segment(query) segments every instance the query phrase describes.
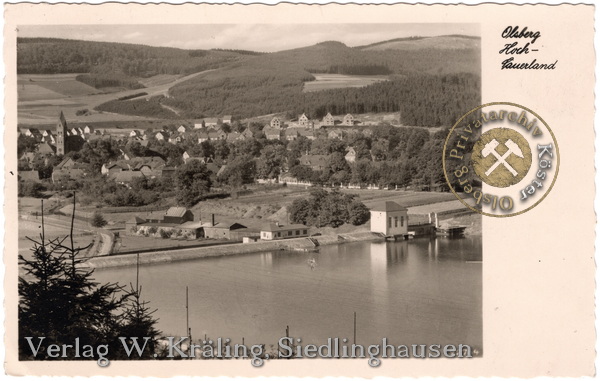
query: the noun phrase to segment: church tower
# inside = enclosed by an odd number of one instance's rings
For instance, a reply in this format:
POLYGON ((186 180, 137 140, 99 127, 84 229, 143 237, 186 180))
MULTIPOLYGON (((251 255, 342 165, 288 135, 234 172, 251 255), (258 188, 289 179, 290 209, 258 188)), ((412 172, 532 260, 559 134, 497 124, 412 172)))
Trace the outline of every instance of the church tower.
POLYGON ((56 128, 56 146, 57 150, 56 151, 57 155, 64 155, 66 152, 67 125, 66 120, 62 111, 60 111, 59 121, 56 128))

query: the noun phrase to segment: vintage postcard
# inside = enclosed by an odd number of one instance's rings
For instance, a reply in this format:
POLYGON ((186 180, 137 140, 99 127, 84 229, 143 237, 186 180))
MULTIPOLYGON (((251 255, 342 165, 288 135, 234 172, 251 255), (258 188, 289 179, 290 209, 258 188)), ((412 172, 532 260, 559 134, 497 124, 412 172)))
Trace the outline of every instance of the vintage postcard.
POLYGON ((464 376, 477 377, 592 376, 595 372, 594 263, 594 7, 590 5, 310 5, 306 4, 248 5, 30 4, 5 4, 5 248, 6 373, 13 375, 90 376, 346 376, 373 377, 464 376))

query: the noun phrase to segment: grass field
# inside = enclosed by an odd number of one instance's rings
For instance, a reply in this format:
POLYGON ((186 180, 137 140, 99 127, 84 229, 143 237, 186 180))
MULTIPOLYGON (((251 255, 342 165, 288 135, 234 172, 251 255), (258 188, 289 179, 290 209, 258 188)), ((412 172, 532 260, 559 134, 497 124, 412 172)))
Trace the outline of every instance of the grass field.
POLYGON ((148 78, 142 78, 137 81, 146 87, 148 87, 161 86, 167 84, 174 82, 174 81, 181 76, 178 75, 160 74, 162 75, 158 75, 148 78))
MULTIPOLYGON (((127 90, 111 93, 105 93, 75 80, 76 74, 58 74, 54 75, 17 75, 19 86, 18 119, 19 125, 55 125, 59 111, 63 111, 65 116, 69 123, 106 123, 124 121, 132 121, 153 120, 153 118, 118 114, 106 112, 96 112, 92 110, 101 104, 126 96, 138 93, 142 90, 127 90), (77 111, 82 109, 87 109, 93 112, 89 115, 76 115, 77 111)), ((150 96, 165 95, 172 86, 212 70, 208 70, 184 77, 168 76, 161 75, 143 80, 149 85, 143 90, 150 96)))
MULTIPOLYGON (((41 220, 35 221, 19 220, 19 229, 18 252, 26 258, 31 258, 32 254, 33 242, 26 238, 28 237, 39 240, 42 231, 41 226, 41 220)), ((69 235, 69 229, 51 224, 47 223, 44 227, 45 239, 47 241, 59 238, 61 239, 69 235)), ((73 234, 74 247, 85 247, 91 243, 97 235, 79 231, 73 234)), ((66 246, 70 245, 70 241, 68 238, 64 243, 66 246)))
POLYGON ((305 92, 311 92, 332 89, 354 87, 364 87, 377 82, 389 80, 387 76, 358 76, 335 74, 312 74, 316 79, 315 81, 305 82, 303 90, 305 92))
POLYGON ((80 82, 75 79, 78 74, 61 74, 59 75, 18 75, 18 95, 19 101, 38 101, 42 100, 68 98, 88 95, 102 93, 99 90, 80 82))

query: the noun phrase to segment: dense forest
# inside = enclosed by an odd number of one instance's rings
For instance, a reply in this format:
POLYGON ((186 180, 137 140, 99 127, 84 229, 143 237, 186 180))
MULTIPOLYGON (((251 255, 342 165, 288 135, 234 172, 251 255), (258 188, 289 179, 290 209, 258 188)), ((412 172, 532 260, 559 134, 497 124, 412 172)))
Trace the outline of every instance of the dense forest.
POLYGON ((255 76, 237 80, 225 78, 218 82, 201 82, 196 85, 181 86, 172 92, 178 94, 169 98, 154 98, 149 101, 144 100, 126 101, 112 101, 99 106, 98 110, 124 114, 171 118, 177 118, 175 114, 164 108, 160 102, 185 112, 186 118, 199 118, 226 114, 232 110, 241 118, 287 111, 291 116, 305 113, 311 118, 320 119, 329 112, 335 115, 386 112, 400 112, 402 124, 417 126, 451 126, 464 112, 477 106, 480 102, 480 77, 472 74, 453 74, 451 75, 415 75, 378 83, 362 88, 331 89, 317 92, 303 93, 301 80, 294 84, 295 77, 283 76, 278 78, 255 76), (254 90, 241 91, 245 86, 254 90))
POLYGON ((96 88, 119 87, 134 89, 144 87, 138 82, 138 78, 146 78, 161 74, 184 75, 221 67, 230 63, 245 59, 251 52, 244 52, 207 50, 186 50, 171 48, 129 44, 41 38, 18 38, 17 43, 17 74, 26 74, 86 73, 77 77, 77 80, 96 88))
POLYGON ((106 74, 117 73, 135 77, 148 77, 159 74, 189 74, 219 67, 244 58, 245 54, 229 51, 213 51, 195 51, 173 48, 106 42, 100 42, 43 38, 17 38, 17 74, 88 73, 106 74))

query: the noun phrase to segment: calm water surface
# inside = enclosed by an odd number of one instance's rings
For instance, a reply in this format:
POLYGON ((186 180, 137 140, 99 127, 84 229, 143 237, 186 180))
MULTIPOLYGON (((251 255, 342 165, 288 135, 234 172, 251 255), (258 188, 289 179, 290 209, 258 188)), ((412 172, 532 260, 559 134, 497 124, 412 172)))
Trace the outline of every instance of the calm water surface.
MULTIPOLYGON (((285 335, 286 324, 290 326, 290 336, 302 338, 304 343, 324 344, 328 337, 353 338, 353 312, 357 312, 357 342, 364 345, 379 343, 384 336, 393 344, 467 344, 478 347, 482 346, 482 281, 481 260, 482 246, 480 236, 457 239, 416 239, 409 241, 381 243, 364 242, 322 247, 319 252, 307 253, 274 252, 201 259, 181 262, 140 266, 140 283, 143 287, 142 296, 157 311, 158 327, 166 336, 186 335, 185 287, 189 286, 189 316, 193 339, 223 337, 240 343, 243 336, 246 344, 263 343, 269 346, 285 335), (314 271, 307 262, 313 257, 316 261, 314 271)), ((135 266, 112 269, 97 269, 94 276, 100 282, 116 281, 122 284, 135 283, 135 266)))

